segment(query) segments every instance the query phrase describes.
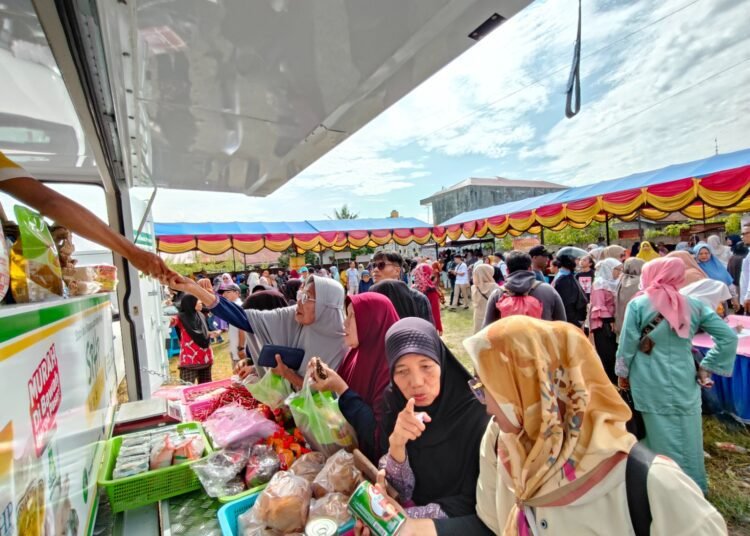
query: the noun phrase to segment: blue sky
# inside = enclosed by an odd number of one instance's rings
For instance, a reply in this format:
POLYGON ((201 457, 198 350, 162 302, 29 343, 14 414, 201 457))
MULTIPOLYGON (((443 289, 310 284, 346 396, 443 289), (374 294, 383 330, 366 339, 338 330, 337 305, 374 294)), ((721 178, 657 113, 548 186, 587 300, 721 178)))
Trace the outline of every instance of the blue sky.
POLYGON ((565 91, 576 31, 577 5, 571 0, 550 0, 535 2, 272 195, 262 200, 227 194, 206 194, 196 201, 194 192, 164 191, 156 201, 155 216, 159 221, 323 219, 344 203, 363 217, 386 217, 393 208, 405 215, 427 219, 427 208, 419 205, 420 199, 471 176, 501 176, 509 178, 549 180, 568 185, 584 184, 712 155, 716 136, 722 153, 747 147, 750 119, 750 30, 750 2, 731 0, 672 0, 662 1, 588 0, 583 3, 582 113, 570 121, 564 117, 565 91))

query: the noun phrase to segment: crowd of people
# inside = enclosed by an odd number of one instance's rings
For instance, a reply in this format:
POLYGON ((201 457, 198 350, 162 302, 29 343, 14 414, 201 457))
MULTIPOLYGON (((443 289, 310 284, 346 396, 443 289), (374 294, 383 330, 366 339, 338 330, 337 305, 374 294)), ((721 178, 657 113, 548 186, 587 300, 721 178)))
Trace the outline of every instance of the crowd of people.
MULTIPOLYGON (((508 253, 444 252, 439 258, 405 261, 397 252, 379 251, 367 266, 351 263, 348 268, 308 266, 299 269, 192 279, 173 275, 169 284, 184 295, 175 324, 181 327, 186 345, 185 379, 205 379, 195 368, 210 368, 210 337, 217 334, 204 314, 228 323, 236 332, 235 370, 241 376, 258 373, 255 363, 264 344, 273 344, 304 349, 303 365, 292 371, 278 355, 273 371, 299 390, 306 375, 316 389, 336 392, 342 413, 356 431, 361 450, 382 469, 389 483, 396 488, 409 519, 404 534, 530 534, 554 527, 566 535, 586 530, 614 534, 632 534, 625 473, 636 443, 664 457, 649 461, 647 494, 655 533, 724 534, 724 520, 703 497, 708 488, 704 464, 700 395, 712 386, 711 374, 732 375, 738 336, 721 318, 731 311, 740 312, 747 293, 747 246, 731 236, 724 251, 712 236, 704 242, 677 245, 673 250, 645 242, 633 248, 594 245, 576 255, 551 253, 543 246, 508 253), (442 341, 442 312, 474 307, 474 335, 464 342, 477 374, 473 378, 442 341), (697 356, 690 341, 700 330, 711 334, 716 346, 697 356), (197 363, 203 355, 196 347, 209 349, 203 364, 197 363)), ((750 227, 742 235, 750 242, 750 227)))

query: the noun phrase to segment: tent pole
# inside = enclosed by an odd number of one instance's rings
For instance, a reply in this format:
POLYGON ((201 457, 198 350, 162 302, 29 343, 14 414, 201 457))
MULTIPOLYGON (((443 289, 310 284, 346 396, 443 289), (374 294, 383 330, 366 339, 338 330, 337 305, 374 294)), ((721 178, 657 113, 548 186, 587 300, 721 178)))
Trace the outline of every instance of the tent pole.
POLYGON ((545 245, 544 229, 543 225, 541 228, 540 237, 541 245, 545 245))
POLYGON ((610 245, 609 226, 609 217, 608 213, 605 213, 605 223, 606 243, 608 247, 610 245))

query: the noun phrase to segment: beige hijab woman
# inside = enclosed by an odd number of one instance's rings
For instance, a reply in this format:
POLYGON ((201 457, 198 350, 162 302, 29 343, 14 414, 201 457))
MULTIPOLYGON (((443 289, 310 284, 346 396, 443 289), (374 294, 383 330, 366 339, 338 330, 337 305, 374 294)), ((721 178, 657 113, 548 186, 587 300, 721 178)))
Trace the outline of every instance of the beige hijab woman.
POLYGON ((673 251, 668 254, 667 257, 674 257, 680 259, 685 265, 686 270, 685 275, 685 281, 681 288, 706 278, 706 275, 700 267, 692 254, 686 251, 673 251))
POLYGON ((485 318, 486 310, 489 298, 492 292, 499 287, 494 280, 494 266, 483 264, 474 268, 473 273, 472 300, 474 311, 474 334, 483 328, 482 327, 485 318))
MULTIPOLYGON (((624 427, 632 413, 609 380, 593 348, 581 330, 565 322, 549 322, 521 316, 514 316, 499 320, 464 342, 484 387, 489 409, 496 418, 485 434, 480 453, 480 475, 477 490, 477 515, 484 524, 496 534, 507 536, 586 534, 632 535, 625 480, 625 461, 636 440, 624 427)), ((653 534, 687 534, 704 536, 726 534, 725 522, 688 476, 671 460, 657 456, 649 472, 648 484, 653 534)))
POLYGON ((623 262, 626 251, 624 247, 617 245, 610 245, 604 249, 600 259, 601 260, 608 258, 611 258, 623 262))
POLYGON ((623 325, 625 312, 627 305, 640 290, 641 271, 646 261, 634 257, 627 259, 624 263, 623 274, 619 281, 616 293, 615 310, 615 323, 614 328, 617 335, 619 335, 623 325))
POLYGON ((527 317, 514 316, 499 320, 464 343, 485 386, 509 422, 521 430, 519 434, 501 433, 498 439, 498 469, 515 494, 516 502, 501 534, 512 536, 525 533, 528 528, 525 506, 562 505, 572 501, 581 488, 591 487, 625 457, 637 439, 627 432, 625 425, 632 413, 608 378, 594 349, 581 330, 565 322, 548 322, 527 317))

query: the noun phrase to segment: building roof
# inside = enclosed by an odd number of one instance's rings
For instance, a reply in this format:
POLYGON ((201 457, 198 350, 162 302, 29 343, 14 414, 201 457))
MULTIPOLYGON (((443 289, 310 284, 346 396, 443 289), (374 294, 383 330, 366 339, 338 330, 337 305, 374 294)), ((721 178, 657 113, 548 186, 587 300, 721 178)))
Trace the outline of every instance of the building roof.
POLYGON ((472 177, 436 192, 429 197, 420 201, 421 206, 431 203, 435 199, 449 192, 461 189, 470 186, 489 186, 509 188, 537 188, 560 189, 566 189, 567 187, 562 185, 546 181, 534 180, 518 180, 499 177, 489 178, 478 178, 472 177))

